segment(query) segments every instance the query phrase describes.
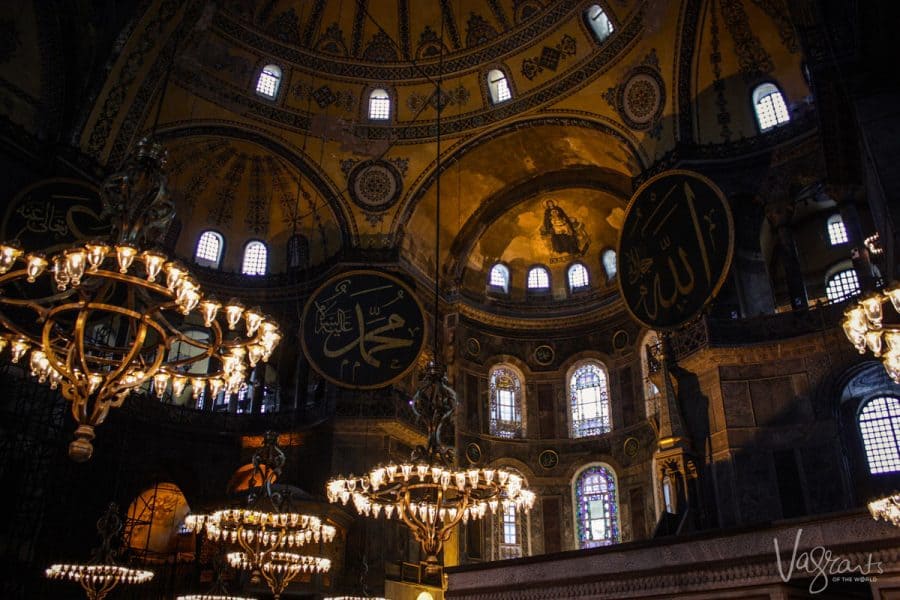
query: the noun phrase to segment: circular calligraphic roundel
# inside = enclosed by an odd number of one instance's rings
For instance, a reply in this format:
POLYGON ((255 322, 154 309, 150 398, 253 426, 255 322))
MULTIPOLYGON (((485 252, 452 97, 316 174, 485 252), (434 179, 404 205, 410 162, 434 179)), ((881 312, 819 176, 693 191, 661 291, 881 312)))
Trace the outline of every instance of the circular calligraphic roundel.
POLYGON ((351 171, 348 178, 350 195, 353 201, 362 208, 373 211, 380 211, 385 210, 394 204, 402 192, 402 180, 401 175, 397 168, 388 161, 380 160, 369 160, 358 163, 351 171))
POLYGON ((618 284, 627 309, 634 319, 648 328, 666 330, 676 329, 696 316, 719 291, 727 276, 731 264, 735 237, 731 211, 723 194, 713 182, 699 174, 684 170, 673 170, 658 175, 645 182, 634 194, 626 211, 617 253, 618 284))
POLYGON ((312 367, 326 379, 340 386, 357 389, 370 389, 383 387, 404 377, 416 363, 425 341, 425 321, 422 306, 410 287, 392 275, 373 270, 354 270, 332 277, 313 293, 303 311, 300 336, 303 350, 312 367))
POLYGON ((104 238, 110 234, 110 224, 99 216, 103 209, 100 193, 96 186, 82 180, 62 178, 54 178, 38 182, 19 192, 7 206, 0 227, 0 240, 18 240, 24 248, 40 249, 46 253, 57 251, 79 241, 104 238))

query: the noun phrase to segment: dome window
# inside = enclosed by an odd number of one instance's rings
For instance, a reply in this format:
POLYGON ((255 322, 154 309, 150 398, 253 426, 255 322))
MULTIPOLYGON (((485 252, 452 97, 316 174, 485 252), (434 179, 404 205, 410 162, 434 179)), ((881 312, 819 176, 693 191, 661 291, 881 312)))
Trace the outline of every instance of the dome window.
POLYGON ((598 42, 603 43, 613 33, 614 29, 613 24, 600 6, 596 4, 589 6, 585 13, 586 22, 593 32, 598 42))
POLYGON ((779 89, 772 83, 765 83, 756 87, 753 92, 753 101, 760 130, 764 132, 790 121, 788 110, 783 96, 779 89))
POLYGON ((510 100, 512 95, 506 75, 499 69, 490 70, 487 76, 488 85, 492 103, 497 104, 510 100))
POLYGON ((611 249, 607 249, 602 253, 601 260, 608 280, 612 280, 617 274, 617 261, 616 252, 611 249))
POLYGON ((242 274, 256 276, 261 275, 265 275, 267 270, 267 247, 262 241, 252 241, 247 244, 245 248, 242 266, 242 274))
POLYGON ((568 269, 567 274, 570 291, 578 291, 586 289, 589 287, 589 274, 587 269, 582 263, 574 263, 568 269))
POLYGON ((369 110, 368 112, 370 120, 390 120, 390 97, 386 90, 379 88, 371 91, 369 98, 369 110))
POLYGON ((224 241, 222 235, 212 230, 207 230, 202 233, 198 240, 195 255, 195 261, 198 265, 213 268, 218 268, 220 263, 224 241))
POLYGON ((550 281, 549 272, 544 266, 536 266, 529 269, 527 280, 527 289, 531 291, 548 291, 550 288, 550 281))
POLYGON ((504 293, 508 293, 509 289, 509 270, 507 266, 501 263, 496 263, 491 267, 489 278, 489 285, 490 289, 504 293))
POLYGON ((848 242, 847 230, 840 214, 835 214, 827 219, 827 230, 829 241, 832 246, 843 244, 848 242))
POLYGON ((281 68, 273 64, 269 64, 264 67, 260 73, 257 81, 256 90, 257 94, 269 99, 276 99, 282 78, 282 72, 281 68))

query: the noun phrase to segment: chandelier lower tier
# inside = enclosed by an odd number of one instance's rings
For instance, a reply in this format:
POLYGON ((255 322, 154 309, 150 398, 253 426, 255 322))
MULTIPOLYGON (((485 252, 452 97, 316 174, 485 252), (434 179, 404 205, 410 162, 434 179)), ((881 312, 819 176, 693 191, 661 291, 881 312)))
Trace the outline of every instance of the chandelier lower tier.
POLYGON ((303 574, 317 574, 327 572, 331 566, 331 561, 326 558, 296 554, 292 552, 270 551, 254 557, 242 552, 232 552, 227 555, 228 562, 233 568, 252 571, 258 574, 266 583, 272 593, 275 600, 279 600, 283 592, 289 584, 303 574))
POLYGON ((852 304, 844 311, 843 330, 848 339, 862 355, 868 350, 880 358, 890 378, 896 383, 900 383, 900 284, 895 284, 889 288, 866 295, 857 302, 852 304))
POLYGON ((76 461, 87 461, 93 453, 94 428, 105 420, 110 409, 121 405, 130 392, 149 385, 161 399, 169 388, 174 397, 181 397, 189 386, 195 400, 208 391, 209 396, 237 392, 247 379, 248 368, 268 359, 282 336, 277 325, 256 309, 246 309, 235 299, 224 304, 203 294, 199 284, 184 267, 158 249, 141 249, 139 242, 159 238, 160 227, 166 226, 173 216, 162 173, 164 153, 159 146, 144 141, 135 160, 122 172, 108 178, 104 187, 104 212, 113 222, 113 240, 82 242, 48 256, 38 251, 26 252, 15 243, 0 244, 0 353, 8 346, 12 363, 19 363, 30 350, 30 373, 60 392, 69 401, 77 427, 68 453, 76 461))
POLYGON ((455 393, 448 384, 443 366, 430 362, 423 376, 423 381, 413 399, 413 409, 428 431, 428 445, 416 449, 410 461, 399 464, 391 463, 373 468, 366 475, 334 478, 327 483, 326 490, 329 502, 346 504, 351 500, 356 511, 363 516, 373 518, 398 519, 408 526, 426 554, 426 568, 433 572, 439 568, 438 555, 456 525, 485 517, 488 513, 499 514, 504 510, 527 511, 532 509, 536 494, 524 488, 522 477, 503 469, 477 468, 461 470, 454 467, 454 453, 439 442, 442 425, 453 414, 457 402, 455 393))

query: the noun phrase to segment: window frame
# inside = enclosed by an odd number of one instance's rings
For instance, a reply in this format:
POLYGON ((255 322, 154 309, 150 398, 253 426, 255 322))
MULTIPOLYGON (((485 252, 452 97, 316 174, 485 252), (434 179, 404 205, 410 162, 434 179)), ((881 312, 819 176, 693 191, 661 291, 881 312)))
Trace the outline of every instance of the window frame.
POLYGON ((843 220, 842 216, 839 212, 830 215, 826 221, 826 233, 830 247, 834 247, 844 245, 849 243, 849 235, 846 224, 843 220), (839 224, 841 228, 841 233, 843 240, 835 242, 832 233, 832 225, 836 225, 839 224))
POLYGON ((591 289, 591 280, 590 271, 585 263, 581 261, 575 261, 566 268, 566 282, 568 290, 570 294, 582 293, 591 289), (586 276, 586 282, 584 286, 573 287, 571 277, 571 271, 578 266, 584 269, 586 276))
POLYGON ((610 12, 605 7, 598 3, 594 3, 587 6, 582 13, 584 23, 596 43, 601 45, 607 42, 615 32, 616 28, 615 24, 610 16, 610 12), (605 17, 608 30, 605 34, 601 34, 595 26, 596 18, 605 17), (594 8, 598 9, 600 14, 595 17, 591 17, 590 13, 594 8))
MULTIPOLYGON (((605 363, 597 358, 591 357, 576 361, 567 371, 565 381, 566 409, 569 439, 575 439, 590 438, 608 434, 612 432, 614 428, 612 416, 612 403, 611 384, 609 370, 605 363), (574 409, 572 381, 578 371, 590 365, 596 366, 601 372, 605 381, 605 415, 608 426, 606 430, 595 433, 589 433, 577 435, 574 409)), ((603 390, 601 387, 600 396, 600 401, 603 402, 603 390)), ((602 421, 602 403, 598 418, 602 421)), ((589 420, 579 418, 579 422, 589 420)))
POLYGON ((310 246, 308 238, 300 233, 293 233, 288 238, 285 248, 286 250, 286 266, 289 271, 297 271, 305 269, 309 267, 311 263, 310 246), (300 264, 292 265, 292 250, 291 245, 296 241, 302 251, 305 245, 305 265, 301 259, 300 264))
POLYGON ((754 117, 759 133, 766 133, 774 130, 779 127, 789 124, 792 119, 787 97, 781 87, 774 81, 762 81, 753 87, 750 93, 751 106, 754 117), (778 121, 777 112, 774 107, 776 123, 767 127, 763 127, 758 108, 758 103, 765 98, 776 93, 779 95, 784 105, 787 118, 782 121, 778 121), (765 89, 765 93, 760 90, 769 86, 773 89, 765 89))
POLYGON ((860 295, 861 291, 860 282, 855 269, 852 265, 845 268, 840 268, 833 270, 829 270, 825 280, 825 296, 829 303, 841 303, 860 295), (852 273, 853 277, 856 281, 856 291, 847 293, 838 298, 833 298, 829 295, 829 291, 832 281, 837 279, 844 274, 845 273, 852 273))
POLYGON ((499 362, 491 367, 488 372, 488 434, 505 439, 521 439, 525 437, 526 423, 525 377, 520 369, 507 362, 499 362), (503 419, 503 407, 499 401, 500 389, 495 390, 494 378, 498 371, 504 371, 513 377, 516 383, 512 389, 512 419, 503 419))
POLYGON ((256 71, 256 75, 253 88, 256 95, 269 101, 277 101, 281 92, 283 82, 285 77, 284 70, 281 66, 275 63, 266 63, 256 71), (260 90, 260 82, 264 74, 273 77, 275 73, 267 74, 266 71, 271 68, 277 70, 277 77, 275 77, 274 92, 270 95, 260 90))
POLYGON ((867 469, 870 476, 885 476, 900 473, 900 396, 884 393, 877 393, 867 398, 859 404, 856 414, 855 423, 867 469), (867 421, 888 421, 894 440, 895 457, 890 460, 896 465, 896 469, 873 471, 872 461, 869 454, 869 448, 866 442, 866 438, 861 425, 861 418, 867 406, 878 400, 890 400, 897 404, 897 415, 887 415, 882 417, 870 419, 867 421))
POLYGON ((217 230, 213 229, 203 229, 197 239, 194 248, 193 262, 200 266, 220 270, 225 249, 225 238, 223 234, 217 230), (198 256, 200 245, 203 239, 208 234, 218 239, 219 247, 216 261, 198 256), (200 262, 201 259, 206 262, 200 262))
POLYGON ((241 276, 258 277, 268 275, 269 271, 269 258, 270 252, 267 244, 262 239, 250 239, 244 245, 241 261, 241 276), (264 258, 263 273, 250 273, 246 272, 247 253, 251 245, 254 245, 259 244, 264 250, 265 254, 264 258))
POLYGON ((618 274, 617 265, 617 254, 615 248, 608 247, 600 252, 600 264, 603 269, 608 283, 614 280, 618 274), (606 263, 606 257, 611 253, 613 257, 612 273, 609 272, 608 266, 606 263))
POLYGON ((526 285, 525 285, 527 293, 537 295, 543 295, 551 293, 552 289, 552 274, 549 268, 542 264, 535 264, 530 267, 526 273, 526 285), (533 272, 537 271, 540 270, 544 272, 546 276, 547 285, 544 287, 530 287, 532 271, 533 272))
POLYGON ((511 102, 515 97, 515 92, 510 75, 505 67, 497 65, 489 67, 484 76, 483 80, 486 86, 487 93, 487 97, 490 102, 491 106, 497 106, 511 102), (495 95, 495 90, 500 86, 495 86, 496 82, 500 81, 500 79, 492 79, 493 73, 498 73, 502 75, 502 79, 506 81, 506 87, 509 97, 504 99, 499 99, 499 88, 495 95))
POLYGON ((395 110, 394 101, 394 95, 388 87, 379 85, 380 86, 372 86, 367 90, 364 112, 365 119, 373 124, 384 123, 390 123, 394 117, 395 110), (372 104, 373 100, 386 100, 387 112, 387 116, 383 117, 372 117, 372 104), (377 98, 372 97, 378 92, 383 92, 387 98, 377 98))
POLYGON ((490 293, 498 294, 506 296, 510 295, 511 281, 511 271, 508 265, 505 262, 499 261, 494 263, 493 263, 488 271, 487 282, 487 288, 490 293), (506 276, 506 280, 505 287, 497 285, 493 283, 493 272, 497 267, 502 267, 506 276))
POLYGON ((577 549, 581 549, 610 546, 621 543, 621 512, 618 477, 615 469, 608 463, 596 461, 581 466, 574 474, 569 487, 572 499, 574 534, 577 549), (610 508, 609 529, 612 534, 606 543, 585 544, 591 540, 583 540, 581 534, 582 526, 579 511, 579 484, 589 470, 600 469, 607 473, 613 487, 609 504, 610 508))

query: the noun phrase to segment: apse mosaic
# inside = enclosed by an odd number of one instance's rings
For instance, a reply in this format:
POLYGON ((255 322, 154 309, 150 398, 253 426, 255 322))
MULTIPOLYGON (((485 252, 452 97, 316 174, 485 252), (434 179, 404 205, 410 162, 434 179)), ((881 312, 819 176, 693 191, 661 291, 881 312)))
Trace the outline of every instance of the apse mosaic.
POLYGON ((509 266, 515 286, 518 274, 522 274, 533 265, 540 264, 551 269, 551 283, 555 286, 563 281, 563 273, 567 265, 577 261, 585 263, 591 271, 600 269, 600 253, 607 248, 614 248, 623 213, 622 203, 610 194, 596 190, 572 189, 542 195, 523 202, 507 211, 486 228, 469 256, 468 268, 485 275, 493 264, 501 262, 509 266))

